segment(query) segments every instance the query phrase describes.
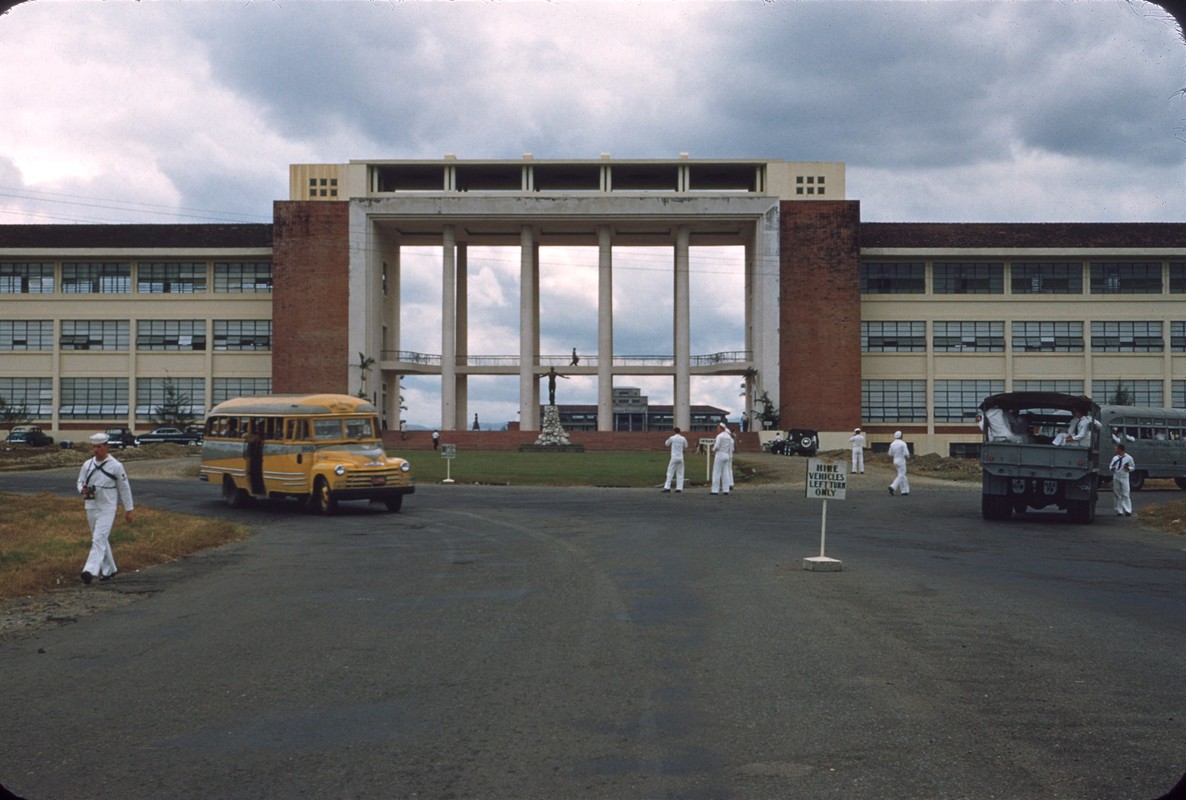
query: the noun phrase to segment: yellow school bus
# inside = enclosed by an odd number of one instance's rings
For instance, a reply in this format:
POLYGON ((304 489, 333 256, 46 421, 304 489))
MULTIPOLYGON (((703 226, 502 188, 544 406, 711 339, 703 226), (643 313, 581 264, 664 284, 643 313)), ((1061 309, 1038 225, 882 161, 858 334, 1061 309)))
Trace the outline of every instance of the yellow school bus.
POLYGON ((383 502, 390 511, 399 512, 404 496, 415 491, 409 462, 385 456, 377 408, 367 400, 339 394, 307 394, 233 398, 217 405, 206 417, 199 479, 220 485, 224 503, 233 508, 243 507, 251 498, 294 498, 324 514, 332 513, 343 499, 383 502))

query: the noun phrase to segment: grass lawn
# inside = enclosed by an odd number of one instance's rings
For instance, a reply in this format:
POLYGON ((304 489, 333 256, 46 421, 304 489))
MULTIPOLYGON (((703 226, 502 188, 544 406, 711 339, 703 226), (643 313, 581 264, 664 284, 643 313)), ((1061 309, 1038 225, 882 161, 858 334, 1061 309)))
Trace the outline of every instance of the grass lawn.
MULTIPOLYGON (((79 576, 92 544, 82 500, 44 493, 32 496, 0 494, 0 600, 45 593, 61 586, 79 584, 79 576)), ((124 520, 122 507, 118 510, 110 539, 119 569, 128 572, 171 561, 246 536, 246 527, 228 522, 196 517, 137 506, 131 524, 124 520)))
MULTIPOLYGON (((565 452, 549 453, 506 451, 459 451, 453 460, 442 459, 439 451, 400 454, 411 462, 414 478, 419 483, 440 483, 448 475, 457 483, 509 485, 563 486, 654 487, 662 484, 669 458, 667 452, 565 452)), ((694 460, 688 459, 688 477, 694 477, 694 460)))

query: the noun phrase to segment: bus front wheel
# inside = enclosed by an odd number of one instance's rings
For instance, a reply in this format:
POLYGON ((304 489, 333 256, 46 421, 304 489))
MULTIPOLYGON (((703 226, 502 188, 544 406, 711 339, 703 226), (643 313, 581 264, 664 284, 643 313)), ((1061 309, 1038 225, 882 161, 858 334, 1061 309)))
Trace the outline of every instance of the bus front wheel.
POLYGON ((234 509, 238 509, 245 506, 249 497, 246 491, 236 486, 233 479, 228 475, 223 477, 222 488, 222 498, 226 506, 234 509))
POLYGON ((330 490, 328 483, 324 477, 317 477, 315 484, 312 499, 314 509, 319 513, 325 515, 332 514, 336 509, 337 505, 337 501, 333 496, 330 490))

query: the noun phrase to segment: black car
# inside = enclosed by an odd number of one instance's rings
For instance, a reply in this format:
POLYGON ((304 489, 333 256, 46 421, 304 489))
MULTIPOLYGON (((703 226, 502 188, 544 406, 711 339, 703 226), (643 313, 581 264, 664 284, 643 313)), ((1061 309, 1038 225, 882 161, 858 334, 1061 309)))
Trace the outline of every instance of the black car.
POLYGON ((52 445, 54 441, 52 437, 46 434, 39 427, 26 425, 13 428, 4 441, 9 444, 18 444, 32 446, 47 446, 52 445))
POLYGON ((133 447, 137 445, 136 436, 131 430, 125 427, 111 427, 104 430, 108 437, 108 447, 114 449, 120 449, 128 447, 133 447))
POLYGON ((770 446, 770 452, 775 454, 788 456, 797 455, 808 457, 813 456, 817 453, 819 445, 818 432, 812 429, 793 429, 788 430, 786 438, 773 442, 770 446))
POLYGON ((152 431, 138 436, 135 442, 139 445, 158 443, 168 443, 197 446, 202 443, 202 434, 181 429, 177 427, 158 427, 152 431))

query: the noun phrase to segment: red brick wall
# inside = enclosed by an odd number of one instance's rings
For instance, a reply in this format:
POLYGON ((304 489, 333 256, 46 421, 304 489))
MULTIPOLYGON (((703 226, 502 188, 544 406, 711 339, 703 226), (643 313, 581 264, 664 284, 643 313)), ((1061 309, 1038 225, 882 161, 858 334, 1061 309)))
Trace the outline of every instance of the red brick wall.
POLYGON ((861 424, 861 383, 859 263, 860 210, 858 201, 820 201, 781 203, 780 252, 780 389, 783 427, 806 427, 824 431, 846 431, 861 424))
POLYGON ((350 393, 348 372, 351 355, 348 351, 347 325, 349 301, 348 284, 349 251, 348 238, 348 204, 344 202, 301 202, 277 201, 274 208, 273 263, 273 341, 272 372, 273 392, 280 393, 326 392, 350 393))

